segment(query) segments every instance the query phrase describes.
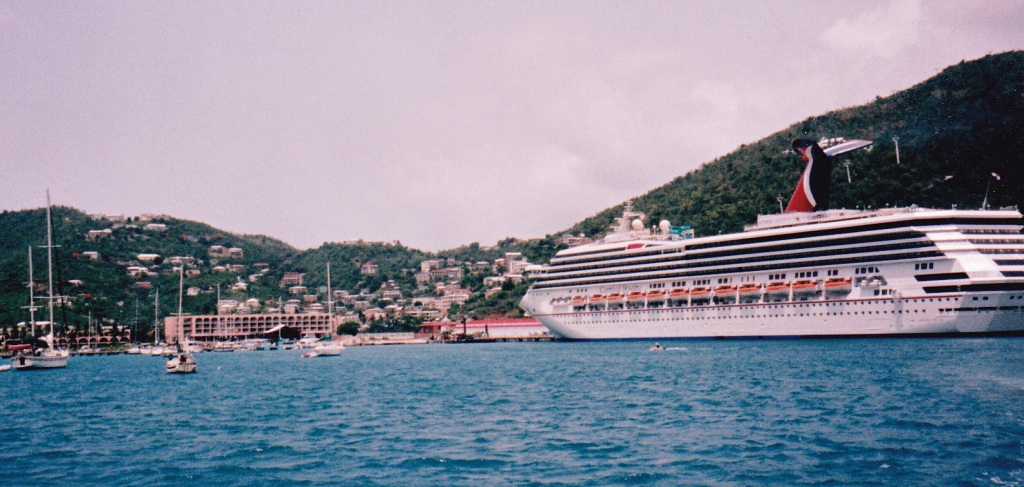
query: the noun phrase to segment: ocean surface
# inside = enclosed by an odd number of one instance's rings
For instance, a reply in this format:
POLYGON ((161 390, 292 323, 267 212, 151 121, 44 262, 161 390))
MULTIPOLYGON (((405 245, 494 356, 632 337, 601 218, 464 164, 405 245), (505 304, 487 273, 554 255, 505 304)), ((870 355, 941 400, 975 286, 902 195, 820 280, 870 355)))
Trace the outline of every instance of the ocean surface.
POLYGON ((0 373, 0 485, 545 485, 1021 485, 1024 481, 1024 338, 987 339, 881 339, 660 342, 671 350, 648 352, 649 342, 528 343, 347 348, 339 357, 302 359, 296 351, 200 354, 198 374, 174 377, 163 372, 163 359, 145 356, 72 357, 68 370, 0 373))

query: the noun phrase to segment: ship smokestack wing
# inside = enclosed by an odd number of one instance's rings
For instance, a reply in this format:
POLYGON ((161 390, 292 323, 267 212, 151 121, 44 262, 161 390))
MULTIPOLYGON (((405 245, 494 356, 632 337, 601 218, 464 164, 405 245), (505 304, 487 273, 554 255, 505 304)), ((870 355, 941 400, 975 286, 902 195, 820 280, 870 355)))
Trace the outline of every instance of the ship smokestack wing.
POLYGON ((867 147, 871 146, 874 142, 866 140, 850 140, 839 144, 831 146, 825 149, 824 152, 827 156, 833 157, 867 147))

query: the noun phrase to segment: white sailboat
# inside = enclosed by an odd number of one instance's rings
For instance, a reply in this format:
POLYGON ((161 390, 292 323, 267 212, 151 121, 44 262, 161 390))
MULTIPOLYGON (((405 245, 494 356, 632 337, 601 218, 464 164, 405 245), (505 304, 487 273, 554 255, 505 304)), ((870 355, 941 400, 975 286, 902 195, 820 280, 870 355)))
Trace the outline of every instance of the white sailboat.
POLYGON ((138 311, 138 297, 136 297, 135 302, 135 311, 133 323, 133 327, 132 336, 133 342, 130 348, 127 349, 127 354, 140 354, 141 350, 139 347, 137 339, 138 311))
POLYGON ((157 289, 155 293, 154 318, 154 343, 148 350, 148 354, 152 356, 160 356, 164 355, 164 348, 160 346, 159 331, 159 289, 157 289))
MULTIPOLYGON (((339 342, 330 341, 316 345, 314 349, 315 356, 339 356, 344 349, 344 346, 339 342)), ((328 310, 329 318, 329 322, 333 327, 333 306, 334 302, 331 288, 330 269, 329 261, 327 267, 328 310)))
POLYGON ((196 372, 197 368, 197 364, 192 354, 188 351, 187 344, 184 337, 182 315, 183 265, 179 270, 179 297, 177 319, 178 343, 178 353, 174 354, 172 358, 165 363, 166 373, 175 373, 179 374, 196 372))
POLYGON ((55 368, 66 368, 70 354, 69 350, 56 348, 54 337, 53 288, 52 249, 52 233, 51 214, 49 193, 47 190, 47 243, 46 247, 48 252, 48 295, 49 333, 42 338, 48 346, 45 350, 23 351, 16 356, 12 358, 12 366, 18 370, 48 369, 55 368))

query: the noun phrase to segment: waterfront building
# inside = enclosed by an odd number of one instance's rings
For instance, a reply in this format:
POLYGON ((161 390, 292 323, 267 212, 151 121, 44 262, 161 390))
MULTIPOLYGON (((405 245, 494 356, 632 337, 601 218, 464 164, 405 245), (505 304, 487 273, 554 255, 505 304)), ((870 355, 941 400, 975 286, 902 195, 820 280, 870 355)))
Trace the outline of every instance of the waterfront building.
MULTIPOLYGON (((181 316, 181 324, 185 337, 195 341, 216 341, 237 339, 261 335, 278 326, 284 326, 297 330, 300 334, 321 337, 331 335, 341 322, 339 317, 319 313, 317 314, 261 314, 181 316)), ((165 338, 168 343, 177 341, 179 326, 178 317, 170 316, 165 318, 164 328, 165 338)))

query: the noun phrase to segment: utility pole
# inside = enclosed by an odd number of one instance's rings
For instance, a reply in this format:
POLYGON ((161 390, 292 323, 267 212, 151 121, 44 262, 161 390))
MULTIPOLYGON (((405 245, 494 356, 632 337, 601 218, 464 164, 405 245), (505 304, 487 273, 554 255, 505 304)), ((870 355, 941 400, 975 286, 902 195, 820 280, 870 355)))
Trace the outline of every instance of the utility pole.
POLYGON ((843 164, 845 168, 848 178, 848 183, 852 184, 852 180, 850 171, 849 166, 850 166, 850 162, 845 160, 843 164))
POLYGON ((895 136, 891 139, 894 141, 896 158, 897 165, 900 165, 900 159, 898 142, 899 138, 898 136, 895 136))
POLYGON ((783 198, 781 195, 776 198, 780 206, 780 214, 781 214, 785 212, 783 205, 783 198))

